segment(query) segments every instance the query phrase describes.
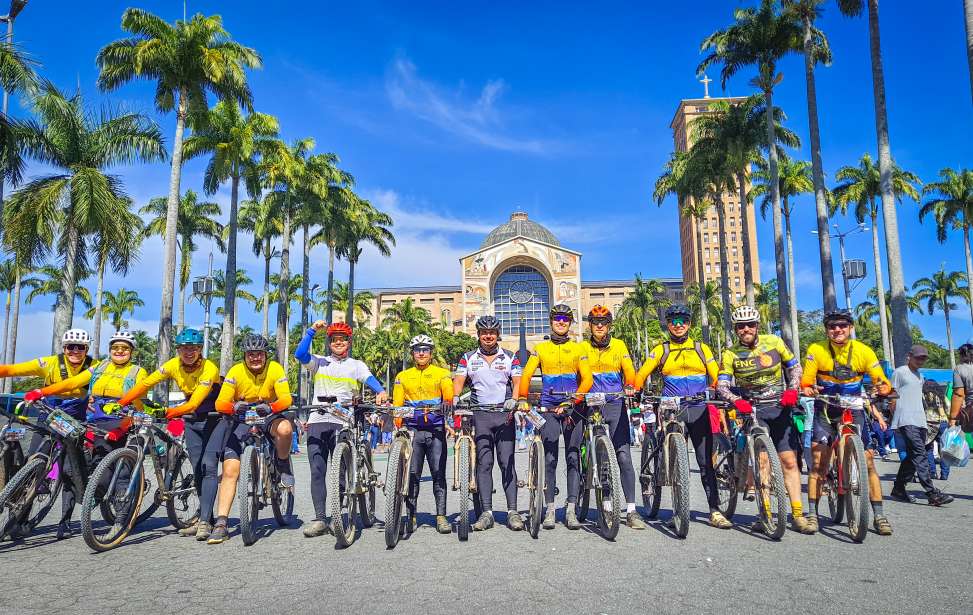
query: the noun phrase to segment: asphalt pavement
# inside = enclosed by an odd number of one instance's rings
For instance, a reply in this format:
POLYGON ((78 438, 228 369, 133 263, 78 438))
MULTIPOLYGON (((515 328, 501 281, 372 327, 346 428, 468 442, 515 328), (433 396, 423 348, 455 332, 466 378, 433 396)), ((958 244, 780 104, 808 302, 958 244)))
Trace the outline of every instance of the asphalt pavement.
MULTIPOLYGON (((973 468, 957 469, 941 487, 957 499, 944 508, 886 500, 885 508, 895 534, 884 538, 871 531, 862 545, 850 542, 845 527, 822 522, 822 531, 811 537, 788 531, 779 543, 749 532, 754 504, 741 501, 734 530, 716 530, 705 524, 705 501, 697 472, 691 476, 693 520, 687 539, 677 539, 663 526, 671 504, 666 493, 661 514, 644 532, 622 527, 614 542, 601 538, 593 521, 580 531, 569 531, 561 525, 533 539, 525 532, 511 532, 501 523, 461 544, 456 534, 440 535, 433 529, 431 482, 422 482, 419 531, 392 550, 386 549, 381 519, 385 501, 378 495, 379 523, 363 532, 350 548, 336 551, 333 536, 308 539, 300 532, 301 521, 312 518, 306 457, 296 456, 297 497, 294 522, 281 529, 269 518, 256 545, 244 546, 237 532, 223 545, 209 545, 176 535, 162 511, 139 527, 121 547, 104 554, 92 554, 79 535, 57 542, 50 516, 31 538, 0 544, 0 613, 291 613, 320 612, 353 613, 736 613, 747 612, 832 613, 973 613, 971 534, 973 514, 973 468)), ((878 462, 886 496, 898 463, 878 462)), ((558 506, 563 505, 565 483, 561 467, 558 506)), ((450 492, 448 505, 455 524, 456 495, 450 492)), ((495 502, 502 509, 503 497, 497 474, 495 502)), ((526 454, 518 453, 518 467, 526 467, 526 454)), ((519 505, 526 510, 526 494, 522 491, 519 505)))

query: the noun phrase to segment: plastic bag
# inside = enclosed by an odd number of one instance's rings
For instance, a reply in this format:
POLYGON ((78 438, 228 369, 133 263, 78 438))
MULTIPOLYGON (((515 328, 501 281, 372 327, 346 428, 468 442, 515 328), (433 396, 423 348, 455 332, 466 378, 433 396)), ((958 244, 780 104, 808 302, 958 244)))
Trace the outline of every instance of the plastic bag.
POLYGON ((953 467, 965 467, 969 461, 970 455, 970 447, 966 439, 962 430, 959 426, 952 426, 943 433, 941 443, 941 457, 947 464, 953 467))

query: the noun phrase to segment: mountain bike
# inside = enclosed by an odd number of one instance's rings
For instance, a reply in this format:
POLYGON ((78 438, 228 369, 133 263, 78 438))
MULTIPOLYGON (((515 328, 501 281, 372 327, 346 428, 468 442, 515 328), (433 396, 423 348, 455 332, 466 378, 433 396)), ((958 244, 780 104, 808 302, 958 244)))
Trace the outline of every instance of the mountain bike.
MULTIPOLYGON (((285 528, 293 514, 294 500, 293 488, 283 485, 276 463, 275 444, 268 434, 266 428, 266 419, 275 415, 263 416, 258 410, 258 406, 265 406, 263 402, 244 404, 237 402, 240 408, 236 415, 237 420, 249 426, 247 443, 240 457, 240 473, 237 484, 237 498, 239 510, 239 524, 242 541, 247 546, 254 544, 258 538, 256 527, 260 511, 270 505, 277 525, 285 528)), ((292 420, 296 415, 295 410, 278 413, 286 420, 292 420)), ((234 419, 223 415, 228 420, 234 419)))
POLYGON ((84 491, 81 516, 82 534, 87 545, 96 552, 104 552, 119 546, 137 525, 152 516, 159 507, 164 505, 170 522, 177 530, 197 523, 199 512, 199 499, 195 487, 192 466, 181 437, 173 437, 165 427, 166 408, 145 403, 144 411, 132 407, 122 408, 119 414, 124 424, 129 423, 130 427, 125 446, 109 452, 94 469, 84 491), (146 493, 151 492, 153 478, 157 487, 150 497, 149 505, 142 511, 146 493), (94 523, 93 513, 97 507, 104 522, 100 527, 94 523), (144 462, 148 457, 152 470, 146 469, 144 462))
POLYGON ((21 441, 27 437, 28 428, 17 419, 11 417, 0 430, 0 491, 6 485, 7 481, 13 477, 26 461, 21 441))
POLYGON ((88 465, 82 449, 82 439, 86 431, 86 426, 62 410, 38 400, 29 404, 20 404, 15 414, 0 409, 0 414, 7 416, 14 424, 19 423, 44 437, 36 452, 28 457, 21 468, 12 476, 0 493, 0 540, 29 534, 49 514, 67 480, 76 495, 83 493, 87 477, 88 465), (38 417, 32 420, 20 412, 29 406, 37 407, 38 417), (71 466, 72 472, 64 472, 65 466, 71 466))
POLYGON ((689 462, 684 423, 689 405, 710 402, 706 393, 690 397, 642 396, 643 415, 647 428, 642 445, 640 472, 640 481, 645 509, 649 518, 655 518, 659 512, 663 486, 670 486, 673 512, 672 522, 675 534, 682 539, 688 534, 690 509, 689 484, 689 462))
MULTIPOLYGON (((714 468, 719 496, 719 511, 731 521, 737 506, 739 494, 747 484, 748 477, 752 477, 756 492, 758 515, 766 534, 773 540, 780 540, 785 532, 788 507, 781 462, 767 427, 757 416, 761 407, 779 406, 779 400, 776 396, 772 399, 748 399, 753 405, 753 413, 741 414, 731 410, 728 415, 736 423, 731 433, 729 448, 718 452, 714 468)), ((730 406, 723 401, 722 406, 730 406)))
POLYGON ((460 427, 454 440, 453 471, 453 491, 459 491, 459 513, 457 525, 457 534, 460 541, 467 541, 470 530, 469 507, 472 498, 475 519, 480 517, 482 510, 475 478, 476 466, 476 457, 475 436, 473 426, 473 411, 511 413, 501 404, 484 404, 474 405, 466 404, 454 408, 453 416, 460 417, 460 427))
POLYGON ((335 535, 338 548, 347 548, 357 539, 356 517, 360 517, 362 527, 369 528, 375 523, 376 489, 379 484, 379 475, 373 468, 371 449, 365 436, 364 423, 364 411, 372 406, 360 404, 350 407, 337 403, 337 398, 330 396, 317 396, 318 405, 304 406, 307 410, 331 415, 341 420, 344 425, 336 436, 336 443, 326 479, 327 492, 326 505, 331 521, 331 532, 335 535))
POLYGON ((529 411, 520 413, 533 427, 533 434, 528 445, 528 467, 526 479, 518 479, 518 487, 522 488, 526 487, 528 494, 527 528, 530 535, 534 539, 538 538, 544 514, 545 463, 541 430, 547 420, 535 407, 531 407, 529 411))

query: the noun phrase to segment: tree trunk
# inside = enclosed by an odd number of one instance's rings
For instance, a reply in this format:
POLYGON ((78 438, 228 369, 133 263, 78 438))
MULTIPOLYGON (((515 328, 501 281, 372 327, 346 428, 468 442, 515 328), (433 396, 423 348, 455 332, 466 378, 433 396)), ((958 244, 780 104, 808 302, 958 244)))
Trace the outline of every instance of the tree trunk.
POLYGON ((280 261, 280 268, 278 290, 278 304, 276 328, 276 338, 278 359, 281 365, 286 365, 287 351, 286 343, 288 324, 289 290, 289 248, 291 236, 291 217, 289 197, 285 207, 283 222, 282 247, 280 261))
MULTIPOLYGON (((13 312, 8 332, 8 340, 3 361, 7 364, 15 363, 16 353, 16 347, 18 336, 19 318, 21 287, 21 270, 18 265, 15 269, 15 282, 13 294, 13 312)), ((12 389, 12 379, 6 378, 3 382, 3 391, 8 394, 12 389)))
POLYGON ((237 267, 237 238, 238 224, 239 170, 234 167, 234 173, 231 179, 231 194, 228 226, 226 266, 224 276, 224 320, 221 339, 220 370, 224 375, 232 366, 234 337, 236 327, 236 289, 237 267))
POLYGON ((700 219, 696 218, 695 222, 696 232, 696 259, 700 301, 700 314, 702 336, 705 343, 710 344, 711 338, 710 339, 709 321, 706 306, 706 286, 702 258, 702 248, 700 224, 700 219))
POLYGON ((713 196, 718 218, 719 241, 721 294, 723 321, 723 327, 724 335, 728 334, 728 328, 730 325, 730 290, 728 266, 728 259, 726 243, 725 220, 725 212, 721 194, 718 187, 713 196))
POLYGON ((72 326, 77 283, 76 280, 78 253, 80 237, 78 227, 71 221, 73 208, 72 204, 66 217, 66 237, 64 258, 65 262, 61 280, 61 288, 58 294, 55 306, 53 340, 60 340, 64 333, 72 326))
POLYGON ((741 231, 741 239, 743 246, 743 260, 746 303, 751 306, 755 306, 755 292, 750 247, 749 210, 749 204, 747 198, 746 182, 747 174, 746 169, 742 167, 737 174, 738 178, 739 188, 741 231))
POLYGON ((187 93, 185 88, 180 88, 175 133, 173 145, 164 242, 164 254, 160 309, 160 318, 158 336, 158 365, 162 365, 171 355, 172 317, 174 294, 177 226, 180 190, 181 169, 183 154, 183 141, 187 109, 187 93))
POLYGON ((973 93, 973 0, 964 0, 965 27, 968 63, 970 75, 971 93, 973 93))
POLYGON ((877 212, 875 208, 874 199, 871 201, 872 242, 874 267, 876 283, 877 303, 881 336, 885 358, 890 364, 894 364, 894 354, 890 343, 887 319, 887 309, 885 299, 885 292, 881 260, 879 232, 877 225, 877 212))
POLYGON ((272 251, 269 237, 265 241, 265 248, 264 252, 265 262, 265 273, 263 291, 263 337, 269 338, 269 304, 270 282, 270 269, 272 257, 272 251))
POLYGON ((873 81, 876 129, 877 133, 882 210, 885 233, 891 297, 891 316, 893 347, 896 363, 903 364, 912 342, 905 292, 905 286, 892 181, 892 163, 889 139, 883 66, 881 54, 878 0, 868 0, 870 47, 873 81))
POLYGON ((5 357, 7 356, 9 341, 11 334, 9 326, 10 324, 10 316, 12 296, 12 289, 9 289, 6 296, 5 307, 4 330, 4 335, 2 355, 0 356, 5 357))
POLYGON ((330 324, 332 321, 333 311, 334 275, 335 247, 331 242, 328 245, 329 252, 328 269, 327 294, 326 315, 325 320, 330 324))
POLYGON ((188 250, 187 244, 190 242, 184 240, 179 247, 180 256, 179 275, 179 309, 177 319, 176 333, 180 332, 185 326, 185 294, 186 284, 184 272, 186 271, 187 266, 191 267, 191 254, 187 254, 188 250))
POLYGON ((309 224, 303 224, 303 256, 302 271, 303 275, 301 305, 301 321, 302 329, 306 330, 308 326, 309 297, 308 299, 309 290, 310 264, 309 262, 310 250, 309 224))
POLYGON ((355 326, 354 316, 355 312, 355 289, 354 291, 355 269, 357 258, 352 250, 349 260, 348 295, 348 304, 346 309, 345 322, 351 326, 355 326))
POLYGON ((812 174, 815 198, 815 206, 818 236, 824 311, 836 310, 837 303, 828 224, 829 217, 821 151, 819 122, 816 97, 816 84, 811 50, 812 42, 811 33, 812 23, 807 17, 804 21, 804 54, 809 127, 812 165, 812 174))
POLYGON ((106 263, 104 261, 99 263, 97 284, 96 288, 94 322, 93 325, 93 354, 94 358, 100 358, 101 339, 101 335, 103 315, 103 297, 104 275, 106 263))
POLYGON ((779 305, 782 339, 795 354, 799 355, 800 349, 795 347, 791 338, 792 331, 785 265, 784 243, 782 224, 781 200, 779 188, 778 155, 775 145, 775 131, 773 115, 773 92, 769 88, 765 93, 767 119, 766 124, 768 157, 771 179, 770 183, 773 218, 774 243, 776 275, 779 297, 779 305))
POLYGON ((799 357, 802 356, 799 351, 800 347, 799 322, 797 310, 795 272, 793 242, 792 237, 790 211, 788 200, 785 196, 784 203, 784 218, 786 233, 788 271, 788 291, 790 298, 790 316, 792 332, 793 345, 795 349, 795 355, 799 357))
MULTIPOLYGON (((973 293, 973 284, 971 284, 971 280, 973 280, 973 253, 971 253, 970 234, 969 222, 964 215, 963 228, 964 248, 966 264, 966 268, 968 281, 968 287, 973 293)), ((973 296, 967 298, 968 299, 971 311, 971 318, 973 318, 973 296)))
POLYGON ((948 303, 948 299, 944 304, 944 314, 945 326, 950 363, 950 368, 955 370, 955 359, 951 331, 950 312, 948 303))

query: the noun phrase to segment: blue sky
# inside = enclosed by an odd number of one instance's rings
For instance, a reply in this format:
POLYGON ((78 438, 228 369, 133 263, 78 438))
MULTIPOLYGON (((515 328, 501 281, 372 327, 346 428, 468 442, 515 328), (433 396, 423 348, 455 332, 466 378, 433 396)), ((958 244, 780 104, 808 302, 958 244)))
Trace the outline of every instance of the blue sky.
MULTIPOLYGON (((582 252, 584 279, 680 275, 675 202, 656 207, 650 200, 651 187, 673 147, 669 124, 680 99, 703 95, 695 76, 701 38, 730 22, 734 2, 572 4, 568 3, 302 3, 286 10, 270 3, 188 1, 188 12, 219 13, 235 39, 260 51, 265 66, 250 75, 256 109, 279 117, 284 138, 315 137, 318 151, 336 151, 363 195, 394 216, 399 243, 390 260, 368 253, 360 267, 358 286, 459 283, 458 257, 476 248, 485 233, 519 207, 553 230, 563 243, 582 252)), ((899 164, 931 182, 940 168, 970 166, 973 123, 960 3, 933 3, 904 12, 897 3, 885 3, 881 17, 893 156, 899 164)), ((15 39, 43 65, 43 74, 68 91, 79 87, 93 105, 109 102, 152 115, 170 143, 175 118, 156 114, 151 105, 152 84, 135 82, 107 96, 96 89, 95 53, 106 43, 122 36, 119 17, 128 4, 105 1, 94 3, 58 3, 57 10, 31 3, 17 20, 15 39)), ((832 42, 835 64, 817 71, 824 165, 828 174, 876 149, 866 20, 841 18, 834 3, 828 3, 820 25, 832 42)), ((963 268, 963 249, 958 235, 938 245, 932 225, 918 225, 916 204, 907 200, 899 208, 906 276, 909 282, 945 264, 950 270, 963 268)), ((819 306, 821 297, 812 198, 798 198, 794 222, 798 300, 802 310, 819 306)), ((110 278, 105 287, 138 289, 146 303, 132 324, 155 331, 158 314, 161 244, 154 240, 145 244, 142 261, 126 279, 110 278)), ((781 63, 784 78, 774 101, 788 113, 787 125, 808 141, 803 60, 795 55, 781 63)), ((167 192, 168 164, 117 169, 138 205, 167 192)), ((18 356, 24 358, 47 347, 50 315, 47 299, 25 307, 18 356)), ((772 234, 770 222, 757 224, 762 273, 772 276, 772 234)), ((170 21, 182 16, 182 1, 139 3, 170 21)), ((240 258, 258 288, 263 268, 242 240, 240 258)), ((182 188, 200 190, 204 162, 186 164, 182 188)), ((871 260, 870 237, 861 234, 848 243, 849 256, 871 260)), ((956 341, 971 338, 970 312, 961 305, 954 328, 956 341)), ((915 318, 933 339, 945 340, 941 316, 915 318)), ((727 95, 749 95, 751 70, 727 83, 727 95)), ((326 255, 320 248, 312 253, 312 282, 324 283, 326 255)), ((207 245, 194 258, 194 276, 205 271, 207 245)), ((195 302, 187 308, 190 324, 202 322, 202 311, 195 302)), ((857 303, 874 283, 868 280, 852 296, 857 303)), ((244 322, 257 325, 260 315, 242 309, 244 322)), ((227 205, 228 189, 211 198, 227 205)), ((807 148, 794 155, 807 159, 807 148)))

